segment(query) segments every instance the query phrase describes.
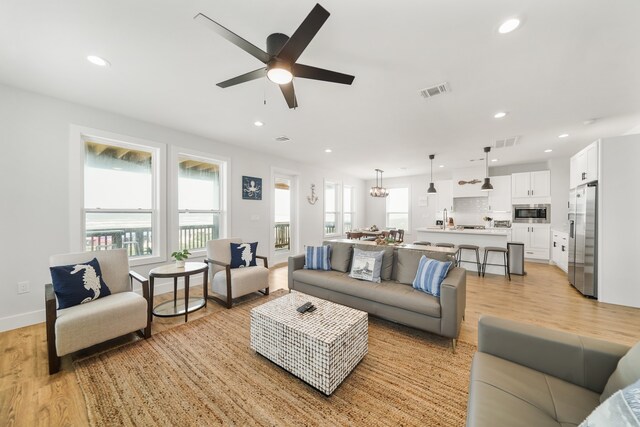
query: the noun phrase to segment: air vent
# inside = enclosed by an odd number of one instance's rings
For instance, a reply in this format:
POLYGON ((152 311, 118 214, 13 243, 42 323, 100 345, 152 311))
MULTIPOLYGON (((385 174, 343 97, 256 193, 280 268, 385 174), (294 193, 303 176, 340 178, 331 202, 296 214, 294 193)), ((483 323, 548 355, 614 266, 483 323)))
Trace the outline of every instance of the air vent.
POLYGON ((432 87, 426 88, 419 91, 419 94, 424 98, 428 98, 445 93, 451 92, 448 82, 443 83, 439 84, 432 87))
POLYGON ((288 137, 283 135, 275 138, 276 141, 281 142, 288 142, 292 140, 288 137))
POLYGON ((494 148, 498 149, 503 148, 513 147, 519 143, 519 136, 512 136, 514 137, 509 137, 501 139, 496 140, 494 144, 494 148))

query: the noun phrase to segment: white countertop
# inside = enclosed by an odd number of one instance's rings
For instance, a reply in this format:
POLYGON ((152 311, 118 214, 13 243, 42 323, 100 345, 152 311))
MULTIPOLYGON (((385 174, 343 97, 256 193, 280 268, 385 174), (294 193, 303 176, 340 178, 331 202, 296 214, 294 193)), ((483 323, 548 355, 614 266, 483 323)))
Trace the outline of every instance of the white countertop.
POLYGON ((509 236, 510 229, 506 228, 473 229, 452 229, 448 228, 444 230, 439 227, 423 227, 415 229, 418 232, 440 233, 447 234, 465 234, 482 235, 505 236, 509 236))

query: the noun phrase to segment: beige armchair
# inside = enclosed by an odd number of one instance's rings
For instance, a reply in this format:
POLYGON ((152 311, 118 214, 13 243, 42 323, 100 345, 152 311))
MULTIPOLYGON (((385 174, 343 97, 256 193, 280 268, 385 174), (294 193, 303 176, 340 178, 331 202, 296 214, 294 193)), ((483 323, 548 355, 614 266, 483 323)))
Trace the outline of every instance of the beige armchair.
POLYGON ((242 243, 242 239, 236 238, 211 240, 207 242, 207 259, 205 260, 210 266, 209 271, 211 275, 211 287, 214 294, 208 296, 228 308, 232 307, 233 299, 255 292, 260 292, 265 295, 269 295, 269 278, 268 261, 266 257, 262 256, 255 256, 264 264, 250 267, 237 268, 231 269, 230 265, 231 259, 231 254, 230 243, 242 243))
POLYGON ((95 257, 99 262, 104 280, 112 294, 86 303, 63 309, 57 309, 57 302, 52 284, 45 284, 46 325, 49 365, 49 374, 57 373, 60 368, 60 357, 111 339, 136 331, 144 338, 151 337, 149 301, 149 288, 147 279, 134 272, 129 270, 128 259, 126 249, 111 250, 54 255, 50 257, 50 267, 88 262, 95 257), (143 297, 132 291, 133 278, 142 284, 143 297))

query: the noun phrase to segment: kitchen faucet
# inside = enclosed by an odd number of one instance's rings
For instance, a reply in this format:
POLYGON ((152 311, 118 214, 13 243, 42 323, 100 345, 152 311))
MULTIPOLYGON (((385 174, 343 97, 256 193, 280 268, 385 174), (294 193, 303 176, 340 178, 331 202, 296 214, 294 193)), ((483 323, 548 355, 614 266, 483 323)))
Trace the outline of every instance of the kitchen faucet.
POLYGON ((443 222, 442 229, 445 230, 448 220, 448 212, 446 208, 443 211, 443 222))

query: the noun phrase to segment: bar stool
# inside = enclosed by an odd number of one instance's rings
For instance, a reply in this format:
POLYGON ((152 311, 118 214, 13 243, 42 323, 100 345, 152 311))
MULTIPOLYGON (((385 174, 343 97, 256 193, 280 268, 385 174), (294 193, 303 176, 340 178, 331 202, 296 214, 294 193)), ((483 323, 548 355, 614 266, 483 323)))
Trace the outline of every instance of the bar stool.
POLYGON ((492 247, 488 246, 490 247, 485 247, 484 258, 482 269, 482 277, 486 276, 485 275, 487 265, 501 266, 505 266, 505 276, 508 276, 509 281, 511 280, 509 268, 509 262, 508 249, 501 247, 492 247), (504 257, 504 264, 488 264, 487 261, 488 253, 490 252, 502 253, 504 257))
POLYGON ((412 243, 415 245, 420 245, 427 246, 431 246, 431 242, 425 241, 416 241, 412 243))
POLYGON ((462 250, 470 250, 475 251, 476 259, 477 272, 479 277, 481 276, 482 268, 480 261, 479 254, 479 246, 467 244, 458 244, 457 261, 458 266, 461 262, 469 263, 473 263, 473 261, 462 260, 462 250))
POLYGON ((438 247, 455 248, 455 245, 451 243, 436 243, 435 246, 438 247))

